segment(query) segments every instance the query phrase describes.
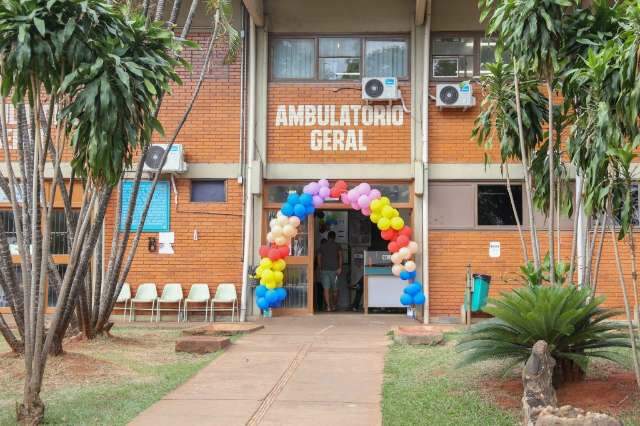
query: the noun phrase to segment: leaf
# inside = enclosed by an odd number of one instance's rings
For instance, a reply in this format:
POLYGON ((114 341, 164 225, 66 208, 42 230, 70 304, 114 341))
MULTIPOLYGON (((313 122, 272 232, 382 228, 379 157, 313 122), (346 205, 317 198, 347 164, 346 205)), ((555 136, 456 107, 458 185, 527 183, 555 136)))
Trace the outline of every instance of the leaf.
POLYGON ((35 26, 39 33, 44 37, 46 32, 45 23, 43 19, 36 17, 33 20, 35 26))
POLYGON ((155 88, 152 83, 148 79, 144 79, 144 82, 145 86, 150 93, 154 95, 157 93, 155 88))

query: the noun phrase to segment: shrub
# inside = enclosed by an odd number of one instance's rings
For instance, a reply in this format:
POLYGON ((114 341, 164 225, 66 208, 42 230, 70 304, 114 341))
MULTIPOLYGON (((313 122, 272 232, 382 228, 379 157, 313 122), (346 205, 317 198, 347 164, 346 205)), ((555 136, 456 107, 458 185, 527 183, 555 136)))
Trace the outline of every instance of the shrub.
POLYGON ((539 340, 546 341, 556 362, 554 374, 554 384, 559 387, 563 382, 581 379, 584 375, 590 358, 603 358, 619 362, 620 356, 613 349, 630 347, 629 339, 622 329, 622 325, 609 320, 620 312, 601 307, 604 297, 591 298, 589 289, 579 289, 573 286, 528 286, 504 293, 497 299, 491 299, 484 311, 495 317, 473 326, 457 345, 457 350, 466 354, 459 365, 465 365, 490 359, 510 359, 516 364, 523 362, 530 356, 532 345, 539 340))

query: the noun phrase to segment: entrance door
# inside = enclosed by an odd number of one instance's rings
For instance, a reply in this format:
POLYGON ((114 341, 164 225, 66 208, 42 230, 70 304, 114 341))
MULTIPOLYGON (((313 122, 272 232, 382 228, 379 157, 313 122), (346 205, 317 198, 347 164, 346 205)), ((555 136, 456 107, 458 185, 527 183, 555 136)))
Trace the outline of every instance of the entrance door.
MULTIPOLYGON (((313 230, 314 223, 313 214, 302 221, 298 229, 298 233, 296 237, 292 239, 290 255, 285 259, 287 264, 284 274, 284 285, 288 294, 281 308, 273 310, 274 315, 305 315, 313 313, 313 260, 314 234, 313 230)), ((265 225, 263 229, 268 230, 268 225, 270 220, 276 217, 278 209, 267 209, 265 216, 265 225)), ((266 233, 262 240, 265 241, 266 233)))

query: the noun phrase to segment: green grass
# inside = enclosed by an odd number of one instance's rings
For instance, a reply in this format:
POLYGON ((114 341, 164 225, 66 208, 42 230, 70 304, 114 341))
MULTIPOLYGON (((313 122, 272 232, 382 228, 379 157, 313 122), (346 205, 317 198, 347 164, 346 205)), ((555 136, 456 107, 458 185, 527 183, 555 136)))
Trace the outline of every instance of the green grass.
MULTIPOLYGON (((192 376, 219 354, 200 356, 175 353, 173 345, 180 332, 179 330, 117 328, 113 332, 117 339, 100 338, 95 341, 76 343, 66 348, 71 355, 79 357, 88 366, 83 373, 70 373, 69 356, 60 360, 53 359, 48 365, 42 397, 46 405, 45 414, 45 424, 83 425, 125 425, 138 414, 192 376), (95 362, 95 369, 90 363, 95 362)), ((0 374, 0 425, 12 425, 15 420, 15 401, 20 399, 20 380, 0 374)), ((13 359, 8 367, 21 369, 22 359, 13 359)), ((8 359, 0 360, 0 370, 7 364, 8 359)), ((0 345, 0 353, 7 348, 0 345)))
MULTIPOLYGON (((481 386, 484 380, 502 380, 504 373, 504 363, 490 361, 457 369, 456 365, 461 357, 455 351, 456 335, 448 334, 444 345, 434 347, 401 345, 393 344, 386 356, 382 406, 383 422, 384 426, 397 425, 432 425, 445 426, 449 425, 484 426, 519 425, 521 410, 504 410, 496 404, 491 391, 481 386)), ((636 408, 620 417, 624 424, 640 426, 640 401, 636 408)), ((602 370, 593 365, 594 371, 602 370)))

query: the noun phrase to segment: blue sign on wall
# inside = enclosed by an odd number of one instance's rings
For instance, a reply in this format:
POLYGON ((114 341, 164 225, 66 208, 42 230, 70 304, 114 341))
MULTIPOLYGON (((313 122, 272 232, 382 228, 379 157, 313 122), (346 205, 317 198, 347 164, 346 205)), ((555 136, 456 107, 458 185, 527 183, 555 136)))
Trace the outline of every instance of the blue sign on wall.
MULTIPOLYGON (((170 230, 170 191, 169 182, 160 180, 157 184, 143 228, 143 232, 166 232, 170 230)), ((136 200, 132 223, 131 227, 131 231, 136 231, 139 225, 142 212, 152 185, 152 180, 141 181, 136 200)), ((130 180, 127 180, 122 182, 121 202, 120 230, 124 231, 125 221, 128 214, 128 209, 134 182, 130 180)))

